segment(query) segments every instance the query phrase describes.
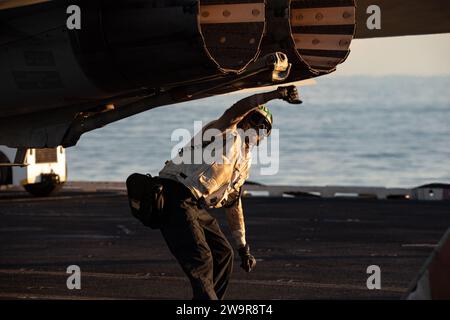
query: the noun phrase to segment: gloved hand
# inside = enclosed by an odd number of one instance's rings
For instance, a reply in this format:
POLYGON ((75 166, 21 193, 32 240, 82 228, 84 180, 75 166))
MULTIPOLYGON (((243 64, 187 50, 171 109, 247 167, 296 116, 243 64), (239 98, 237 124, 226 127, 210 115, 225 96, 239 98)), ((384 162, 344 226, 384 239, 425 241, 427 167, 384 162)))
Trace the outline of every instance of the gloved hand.
POLYGON ((248 244, 243 247, 241 247, 238 251, 239 255, 241 258, 241 268, 245 270, 246 272, 250 272, 255 268, 256 264, 256 260, 250 253, 250 249, 248 245, 248 244))
POLYGON ((281 99, 291 104, 301 104, 302 102, 299 97, 299 95, 298 91, 296 87, 292 85, 293 86, 282 87, 278 87, 277 91, 280 93, 281 99))

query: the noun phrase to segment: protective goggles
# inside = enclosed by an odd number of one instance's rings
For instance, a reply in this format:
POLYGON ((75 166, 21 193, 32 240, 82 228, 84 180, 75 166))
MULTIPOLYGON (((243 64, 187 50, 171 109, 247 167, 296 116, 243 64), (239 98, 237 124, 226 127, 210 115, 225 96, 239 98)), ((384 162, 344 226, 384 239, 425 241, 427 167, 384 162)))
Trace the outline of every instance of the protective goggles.
POLYGON ((271 132, 272 127, 268 120, 264 117, 258 113, 254 113, 249 117, 248 121, 249 125, 259 133, 262 133, 263 130, 265 136, 269 136, 271 132))

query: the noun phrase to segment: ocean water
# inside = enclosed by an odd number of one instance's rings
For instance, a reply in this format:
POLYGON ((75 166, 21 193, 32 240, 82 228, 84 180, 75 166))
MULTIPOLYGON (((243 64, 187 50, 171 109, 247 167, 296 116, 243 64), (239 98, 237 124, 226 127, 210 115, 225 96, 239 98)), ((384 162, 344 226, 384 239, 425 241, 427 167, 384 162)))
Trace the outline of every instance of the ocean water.
MULTIPOLYGON (((317 85, 300 88, 304 103, 300 106, 292 106, 280 101, 273 101, 268 104, 274 115, 274 128, 279 129, 279 154, 273 160, 279 171, 273 175, 261 175, 261 168, 268 165, 254 165, 250 180, 268 184, 311 185, 342 185, 410 187, 432 182, 450 183, 450 77, 347 77, 331 76, 317 79, 317 85)), ((226 108, 246 95, 232 94, 155 109, 129 118, 84 135, 76 147, 68 149, 69 180, 122 181, 133 172, 157 174, 166 160, 170 158, 171 151, 178 141, 171 141, 172 131, 182 127, 194 132, 194 121, 208 122, 220 116, 226 108)))

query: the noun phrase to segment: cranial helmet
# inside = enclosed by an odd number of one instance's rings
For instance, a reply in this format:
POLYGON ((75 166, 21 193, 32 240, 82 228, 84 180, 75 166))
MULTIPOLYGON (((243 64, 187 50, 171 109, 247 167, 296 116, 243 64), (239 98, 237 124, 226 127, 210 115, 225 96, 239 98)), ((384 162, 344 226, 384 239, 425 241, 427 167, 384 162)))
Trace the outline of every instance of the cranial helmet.
POLYGON ((273 118, 272 114, 268 108, 264 105, 260 105, 247 116, 247 120, 251 125, 253 127, 258 130, 259 129, 264 129, 260 127, 263 125, 264 127, 267 131, 267 136, 270 135, 271 129, 272 131, 273 118))

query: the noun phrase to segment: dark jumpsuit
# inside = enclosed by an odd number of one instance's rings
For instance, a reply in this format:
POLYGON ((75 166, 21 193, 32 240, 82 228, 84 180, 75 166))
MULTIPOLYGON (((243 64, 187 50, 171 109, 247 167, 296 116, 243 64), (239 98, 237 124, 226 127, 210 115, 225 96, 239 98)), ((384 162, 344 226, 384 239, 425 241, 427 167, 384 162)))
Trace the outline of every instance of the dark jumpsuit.
POLYGON ((191 282, 194 299, 219 300, 224 299, 233 267, 233 249, 221 230, 216 219, 209 214, 207 210, 200 207, 190 191, 182 184, 173 180, 161 179, 164 187, 165 205, 165 219, 161 226, 161 232, 171 252, 176 258, 191 282))

